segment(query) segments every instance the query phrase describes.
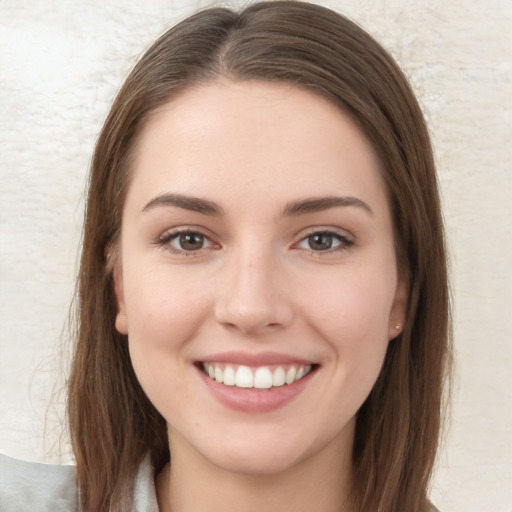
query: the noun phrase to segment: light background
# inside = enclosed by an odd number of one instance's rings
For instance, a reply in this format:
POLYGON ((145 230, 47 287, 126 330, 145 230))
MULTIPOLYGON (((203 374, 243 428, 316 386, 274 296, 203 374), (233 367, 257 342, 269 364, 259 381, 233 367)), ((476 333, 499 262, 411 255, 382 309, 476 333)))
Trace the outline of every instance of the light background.
MULTIPOLYGON (((31 460, 57 461, 66 450, 56 444, 61 403, 57 395, 56 407, 47 409, 52 393, 62 385, 59 367, 60 338, 72 294, 83 207, 85 177, 94 142, 116 90, 144 48, 165 29, 195 9, 212 3, 181 0, 47 0, 26 2, 2 0, 0 10, 0 451, 31 460)), ((361 23, 389 49, 408 74, 424 108, 433 136, 439 169, 452 263, 457 366, 451 426, 440 458, 432 492, 434 502, 444 512, 512 512, 512 3, 508 0, 413 0, 349 0, 324 2, 361 23)))

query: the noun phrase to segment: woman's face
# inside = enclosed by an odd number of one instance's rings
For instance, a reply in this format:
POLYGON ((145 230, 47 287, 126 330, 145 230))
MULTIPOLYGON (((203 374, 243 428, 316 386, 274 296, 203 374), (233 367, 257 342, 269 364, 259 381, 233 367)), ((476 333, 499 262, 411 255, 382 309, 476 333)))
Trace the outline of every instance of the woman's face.
POLYGON ((119 256, 114 273, 118 303, 117 330, 127 335, 134 369, 147 396, 168 422, 171 451, 193 453, 203 462, 236 472, 272 474, 328 454, 351 450, 356 414, 378 377, 390 339, 397 335, 396 324, 404 322, 405 286, 398 281, 390 211, 376 158, 368 142, 351 120, 321 96, 288 85, 254 81, 236 83, 225 80, 191 89, 152 115, 140 138, 133 165, 133 175, 124 206, 119 256))

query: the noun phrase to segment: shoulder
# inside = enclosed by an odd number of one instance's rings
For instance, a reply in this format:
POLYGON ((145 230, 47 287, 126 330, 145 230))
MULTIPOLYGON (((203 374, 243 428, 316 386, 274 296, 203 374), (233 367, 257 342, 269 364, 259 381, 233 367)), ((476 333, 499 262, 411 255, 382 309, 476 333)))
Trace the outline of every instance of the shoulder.
POLYGON ((28 510, 32 512, 77 512, 77 497, 76 472, 73 466, 56 465, 28 462, 0 454, 0 511, 5 512, 20 512, 28 510))
POLYGON ((133 504, 133 512, 159 512, 155 488, 155 478, 154 469, 151 463, 149 453, 145 458, 143 462, 139 467, 134 485, 133 504))

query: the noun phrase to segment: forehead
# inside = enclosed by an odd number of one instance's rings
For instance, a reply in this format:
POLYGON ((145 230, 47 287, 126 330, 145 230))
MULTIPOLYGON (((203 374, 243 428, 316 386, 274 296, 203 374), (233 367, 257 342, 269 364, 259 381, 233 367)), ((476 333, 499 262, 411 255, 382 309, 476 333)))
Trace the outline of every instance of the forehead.
POLYGON ((268 202, 285 201, 293 197, 333 194, 353 195, 376 202, 385 202, 385 192, 377 158, 371 146, 352 120, 330 101, 309 91, 287 84, 258 81, 236 82, 222 80, 214 83, 188 89, 180 96, 154 112, 143 129, 135 150, 129 195, 148 198, 156 193, 175 192, 206 196, 216 195, 219 202, 233 202, 235 197, 255 195, 255 200, 268 202))

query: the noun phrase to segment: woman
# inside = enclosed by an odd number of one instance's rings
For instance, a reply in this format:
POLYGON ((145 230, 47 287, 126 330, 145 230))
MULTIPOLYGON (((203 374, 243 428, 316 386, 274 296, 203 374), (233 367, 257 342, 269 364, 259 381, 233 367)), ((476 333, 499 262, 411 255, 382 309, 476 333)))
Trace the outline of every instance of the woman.
MULTIPOLYGON (((389 55, 365 31, 328 9, 300 2, 258 2, 238 13, 223 9, 206 10, 187 19, 163 35, 141 59, 119 92, 98 140, 91 170, 78 289, 76 347, 69 384, 68 409, 81 510, 89 511, 154 510, 179 512, 223 509, 250 510, 428 511, 427 489, 439 437, 443 386, 449 363, 449 305, 443 232, 432 152, 422 113, 403 75, 389 55)), ((70 469, 52 479, 50 494, 63 494, 54 487, 63 484, 74 501, 70 469)), ((24 466, 6 462, 12 474, 26 473, 24 466)))

